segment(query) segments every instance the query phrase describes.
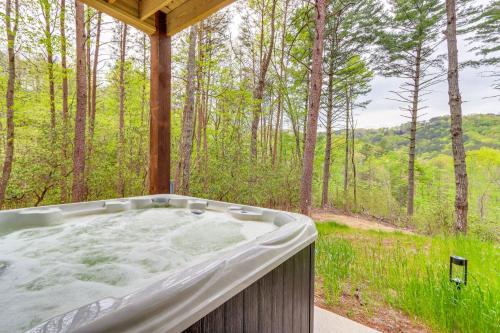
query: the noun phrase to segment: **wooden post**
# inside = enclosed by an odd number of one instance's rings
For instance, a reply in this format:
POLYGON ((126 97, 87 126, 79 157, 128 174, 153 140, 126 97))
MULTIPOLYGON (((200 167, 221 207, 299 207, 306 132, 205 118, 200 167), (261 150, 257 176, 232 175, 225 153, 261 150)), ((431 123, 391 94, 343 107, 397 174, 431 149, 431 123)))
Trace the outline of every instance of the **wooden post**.
POLYGON ((161 194, 170 193, 170 163, 171 121, 171 37, 167 35, 167 21, 165 13, 158 11, 155 15, 156 32, 151 37, 151 59, 150 104, 150 151, 149 188, 150 194, 161 194))

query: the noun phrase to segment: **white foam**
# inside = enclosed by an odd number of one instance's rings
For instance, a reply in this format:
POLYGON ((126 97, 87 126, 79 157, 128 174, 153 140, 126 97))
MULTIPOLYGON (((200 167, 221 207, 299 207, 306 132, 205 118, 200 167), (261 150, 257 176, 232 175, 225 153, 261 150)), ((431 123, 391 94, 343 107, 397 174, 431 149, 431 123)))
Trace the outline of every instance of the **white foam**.
POLYGON ((164 277, 173 271, 204 260, 221 250, 235 246, 269 232, 277 228, 271 223, 236 220, 228 214, 207 211, 198 216, 185 209, 157 208, 142 210, 132 210, 120 213, 88 216, 68 219, 61 225, 22 230, 0 237, 0 332, 22 332, 54 316, 105 297, 121 297, 164 277))

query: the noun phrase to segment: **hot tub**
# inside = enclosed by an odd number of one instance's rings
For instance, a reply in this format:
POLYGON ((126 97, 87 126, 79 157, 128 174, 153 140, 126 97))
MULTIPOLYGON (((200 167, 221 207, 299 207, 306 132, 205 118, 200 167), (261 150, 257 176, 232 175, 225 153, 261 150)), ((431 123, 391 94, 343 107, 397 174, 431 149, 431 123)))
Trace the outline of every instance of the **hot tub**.
POLYGON ((314 269, 314 244, 317 234, 312 220, 302 215, 174 195, 151 196, 6 211, 0 213, 0 332, 163 332, 312 332, 314 269))

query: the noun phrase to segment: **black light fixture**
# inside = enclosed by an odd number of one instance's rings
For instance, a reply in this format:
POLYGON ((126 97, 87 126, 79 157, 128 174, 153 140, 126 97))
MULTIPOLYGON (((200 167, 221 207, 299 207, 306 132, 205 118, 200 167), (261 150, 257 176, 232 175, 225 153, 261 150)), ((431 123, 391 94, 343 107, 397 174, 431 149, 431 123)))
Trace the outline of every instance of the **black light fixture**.
POLYGON ((468 263, 467 259, 457 256, 450 256, 450 263, 449 276, 450 282, 454 282, 459 288, 461 284, 466 285, 467 285, 467 263, 468 263), (457 268, 454 273, 453 267, 455 266, 462 267, 460 270, 457 268), (460 271, 462 271, 462 274, 460 274, 460 271))

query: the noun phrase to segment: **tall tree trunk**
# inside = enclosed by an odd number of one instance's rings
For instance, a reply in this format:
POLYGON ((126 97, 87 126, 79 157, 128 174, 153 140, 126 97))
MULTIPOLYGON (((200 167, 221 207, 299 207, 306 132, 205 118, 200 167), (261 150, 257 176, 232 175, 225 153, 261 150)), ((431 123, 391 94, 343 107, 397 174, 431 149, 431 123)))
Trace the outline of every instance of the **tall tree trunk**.
MULTIPOLYGON (((354 113, 352 108, 350 113, 351 135, 351 165, 352 169, 353 191, 353 203, 354 209, 356 212, 357 206, 357 176, 355 158, 355 132, 354 113)), ((352 92, 351 90, 350 96, 352 96, 352 92)))
MULTIPOLYGON (((280 61, 279 70, 279 75, 282 81, 286 83, 286 78, 285 67, 284 63, 286 42, 287 26, 289 0, 285 0, 283 12, 282 32, 281 37, 280 61)), ((272 152, 272 165, 275 166, 277 158, 278 144, 279 136, 281 132, 282 122, 283 94, 283 86, 281 86, 278 92, 278 104, 276 118, 276 126, 274 136, 274 142, 272 152)))
POLYGON ((7 125, 6 148, 4 161, 2 171, 2 176, 0 182, 0 208, 3 206, 7 187, 10 179, 14 154, 14 106, 15 88, 16 72, 15 49, 15 42, 18 29, 19 15, 19 0, 14 0, 14 21, 12 24, 12 0, 6 0, 5 20, 8 54, 8 77, 6 97, 6 105, 7 109, 6 120, 7 125))
MULTIPOLYGON (((203 170, 202 170, 204 177, 204 191, 208 191, 209 174, 208 169, 208 140, 207 131, 209 118, 210 104, 210 90, 212 74, 212 70, 209 64, 208 69, 206 76, 206 83, 204 100, 203 105, 204 105, 203 120, 203 126, 202 124, 203 132, 203 170)), ((211 31, 208 32, 207 45, 209 51, 207 59, 210 64, 212 60, 212 44, 211 31)))
POLYGON ((350 103, 351 99, 350 98, 348 89, 346 87, 346 103, 345 136, 345 145, 344 168, 344 206, 348 205, 347 204, 348 191, 349 179, 349 175, 348 171, 349 167, 349 131, 350 107, 350 103))
POLYGON ((65 0, 61 0, 60 26, 61 50, 62 81, 62 120, 63 124, 62 133, 62 150, 61 177, 60 185, 61 189, 61 202, 65 204, 68 200, 67 179, 68 141, 68 120, 69 116, 68 97, 68 81, 67 58, 67 44, 65 28, 66 6, 65 0))
MULTIPOLYGON (((303 128, 302 142, 303 148, 302 150, 305 151, 305 147, 307 135, 307 130, 308 112, 305 112, 304 115, 303 124, 302 128, 303 128)), ((304 100, 304 109, 308 111, 309 105, 310 92, 309 89, 306 92, 304 100)), ((307 69, 306 74, 306 87, 309 87, 311 83, 311 78, 310 73, 307 69)), ((299 121, 300 123, 300 117, 298 117, 299 121)), ((300 124, 299 127, 300 129, 300 124)))
POLYGON ((312 65, 308 116, 307 123, 307 136, 304 149, 303 166, 300 191, 300 209, 303 214, 310 215, 312 206, 312 188, 313 166, 315 153, 317 132, 317 126, 322 86, 322 72, 325 19, 326 0, 315 0, 315 7, 316 14, 315 21, 315 33, 313 47, 312 65))
POLYGON ((120 54, 119 77, 119 136, 118 159, 118 185, 117 189, 118 193, 121 197, 125 197, 125 176, 124 172, 125 150, 125 137, 124 128, 125 106, 125 61, 126 55, 127 33, 127 24, 122 24, 120 43, 120 54))
MULTIPOLYGON (((141 99, 141 109, 140 128, 143 129, 144 127, 145 118, 147 103, 147 78, 148 80, 147 71, 147 37, 144 33, 141 39, 142 55, 142 70, 141 99)), ((145 163, 144 152, 143 148, 144 136, 142 133, 139 133, 138 158, 136 169, 136 173, 138 177, 143 170, 145 163)), ((146 190, 146 185, 145 183, 141 193, 145 193, 147 189, 146 190)))
POLYGON ((180 194, 188 194, 191 169, 191 160, 194 129, 194 111, 195 89, 196 63, 196 55, 197 31, 196 27, 191 27, 189 38, 189 45, 187 69, 186 97, 183 114, 182 132, 178 167, 177 173, 178 175, 176 183, 178 187, 180 194))
POLYGON ((299 162, 301 159, 301 149, 300 134, 300 130, 298 122, 299 122, 298 119, 292 116, 290 119, 295 140, 295 147, 297 159, 299 162))
POLYGON ((266 82, 266 78, 271 58, 274 50, 275 34, 275 17, 277 0, 272 0, 271 20, 270 24, 271 28, 270 44, 267 52, 264 52, 264 30, 266 26, 264 22, 264 12, 262 12, 261 21, 260 53, 260 68, 258 78, 257 85, 253 93, 253 97, 256 102, 256 104, 253 109, 253 116, 251 128, 251 155, 254 159, 257 155, 257 137, 260 118, 262 111, 262 101, 266 82))
POLYGON ((54 148, 56 137, 56 121, 55 98, 55 86, 54 69, 53 48, 51 26, 51 5, 49 1, 42 0, 40 3, 43 15, 45 25, 44 28, 45 42, 45 46, 47 54, 47 66, 49 86, 49 94, 50 116, 50 137, 51 149, 55 149, 54 148))
POLYGON ((91 49, 92 44, 91 40, 92 20, 93 19, 92 14, 92 10, 88 5, 86 8, 86 17, 85 24, 87 41, 86 50, 86 63, 87 77, 86 75, 87 81, 87 117, 90 118, 91 109, 92 91, 92 78, 91 49))
MULTIPOLYGON (((197 90, 198 92, 196 98, 196 110, 197 116, 195 120, 196 125, 195 129, 196 133, 196 143, 197 147, 196 151, 197 161, 197 168, 201 163, 200 153, 202 144, 201 141, 203 115, 202 108, 203 110, 204 92, 204 75, 203 66, 199 65, 197 69, 197 90)), ((198 60, 201 65, 204 61, 204 49, 203 45, 204 27, 204 22, 202 21, 198 23, 198 60)))
POLYGON ((333 86, 334 82, 333 77, 334 64, 332 54, 330 57, 328 87, 327 113, 326 126, 326 138, 325 153, 323 169, 322 202, 322 208, 327 208, 329 205, 329 191, 330 171, 331 161, 332 139, 333 112, 333 86))
POLYGON ((451 118, 451 134, 454 163, 455 182, 456 186, 455 199, 455 231, 466 234, 467 230, 468 198, 468 181, 466 165, 466 156, 463 139, 461 97, 459 86, 458 51, 457 42, 456 24, 457 18, 455 0, 446 0, 447 22, 447 29, 446 33, 448 52, 448 75, 449 97, 449 102, 451 118))
POLYGON ((415 180, 415 166, 416 144, 416 136, 418 115, 420 86, 421 64, 421 46, 418 46, 415 61, 415 72, 414 81, 413 102, 411 112, 410 139, 409 148, 408 174, 407 207, 407 215, 411 217, 414 213, 415 180))
POLYGON ((91 101, 90 109, 89 126, 89 154, 88 158, 90 158, 93 145, 93 137, 95 129, 95 120, 97 104, 97 68, 99 63, 100 41, 102 21, 102 12, 98 12, 97 18, 95 43, 94 56, 92 68, 92 72, 91 101))
MULTIPOLYGON (((87 51, 88 60, 87 58, 87 65, 88 67, 87 72, 89 76, 88 83, 89 94, 88 99, 89 103, 88 108, 88 128, 86 164, 84 179, 85 179, 85 194, 87 198, 90 193, 90 179, 89 175, 92 169, 92 165, 93 143, 95 127, 95 120, 97 104, 97 68, 99 60, 100 40, 102 20, 102 13, 98 12, 97 18, 95 44, 93 64, 90 60, 90 52, 91 51, 87 51)), ((88 36, 89 40, 87 44, 88 50, 90 50, 91 45, 90 38, 90 33, 88 36)), ((87 26, 90 32, 90 22, 87 26)))
POLYGON ((85 160, 85 138, 86 116, 87 90, 86 65, 86 44, 85 21, 85 16, 83 4, 79 0, 75 0, 75 5, 76 13, 75 17, 76 29, 76 58, 77 64, 76 77, 76 93, 77 97, 75 121, 75 134, 74 141, 73 164, 72 202, 79 202, 85 200, 85 184, 84 180, 85 160))

